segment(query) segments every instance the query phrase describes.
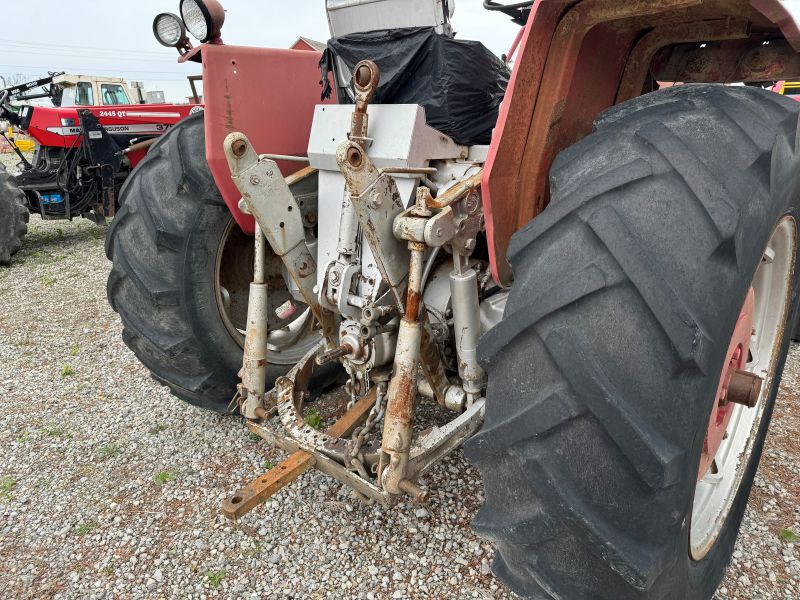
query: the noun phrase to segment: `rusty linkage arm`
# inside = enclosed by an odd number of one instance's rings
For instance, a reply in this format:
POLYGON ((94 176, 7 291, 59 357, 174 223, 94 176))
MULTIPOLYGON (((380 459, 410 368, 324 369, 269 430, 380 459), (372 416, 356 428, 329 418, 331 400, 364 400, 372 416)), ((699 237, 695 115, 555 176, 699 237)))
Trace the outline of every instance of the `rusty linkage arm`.
POLYGON ((369 104, 374 98, 380 81, 380 72, 378 67, 373 61, 365 60, 356 65, 353 78, 355 91, 356 108, 353 114, 349 138, 363 148, 367 148, 369 119, 367 111, 369 104))

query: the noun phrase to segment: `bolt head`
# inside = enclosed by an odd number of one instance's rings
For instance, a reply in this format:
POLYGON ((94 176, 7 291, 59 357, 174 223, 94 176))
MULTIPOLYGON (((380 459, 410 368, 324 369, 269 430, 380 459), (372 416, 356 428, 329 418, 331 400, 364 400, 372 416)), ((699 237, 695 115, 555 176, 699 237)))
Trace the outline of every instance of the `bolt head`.
POLYGON ((259 185, 261 180, 260 179, 257 175, 253 174, 255 175, 251 175, 250 179, 250 183, 255 186, 255 185, 259 185))

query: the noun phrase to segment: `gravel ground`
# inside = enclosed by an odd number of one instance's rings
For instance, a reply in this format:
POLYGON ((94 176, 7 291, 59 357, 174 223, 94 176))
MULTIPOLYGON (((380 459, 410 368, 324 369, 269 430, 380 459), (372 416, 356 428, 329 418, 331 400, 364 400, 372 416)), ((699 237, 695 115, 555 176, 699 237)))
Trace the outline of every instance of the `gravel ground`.
MULTIPOLYGON (((355 503, 338 483, 311 471, 235 526, 219 515, 219 503, 235 489, 285 457, 281 452, 249 437, 241 420, 209 414, 182 404, 154 382, 122 343, 119 321, 105 301, 105 283, 109 268, 102 251, 104 230, 85 221, 44 223, 34 216, 24 247, 8 269, 0 270, 0 578, 5 598, 512 598, 488 572, 492 549, 469 531, 469 522, 482 500, 478 473, 466 464, 460 451, 436 467, 427 478, 433 496, 427 509, 405 503, 392 512, 355 503)), ((800 425, 800 348, 793 348, 764 461, 729 576, 717 595, 718 599, 800 598, 800 565, 796 533, 800 536, 800 447, 795 437, 800 425)))
MULTIPOLYGON (((17 155, 11 152, 0 153, 0 163, 13 172, 15 172, 18 164, 20 161, 17 155)), ((33 156, 30 154, 25 155, 30 159, 33 156)))

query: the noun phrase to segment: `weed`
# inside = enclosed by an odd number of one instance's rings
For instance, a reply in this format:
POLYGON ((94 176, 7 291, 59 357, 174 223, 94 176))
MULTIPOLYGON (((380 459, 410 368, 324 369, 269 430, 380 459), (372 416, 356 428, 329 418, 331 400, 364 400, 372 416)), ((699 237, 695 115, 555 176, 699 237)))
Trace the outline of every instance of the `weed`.
POLYGON ((40 428, 40 430, 43 434, 48 437, 63 438, 68 439, 72 438, 72 434, 68 433, 60 427, 52 426, 40 428))
POLYGON ((781 529, 779 533, 779 537, 784 541, 788 543, 796 543, 800 542, 800 537, 792 531, 785 529, 781 529))
POLYGON ((259 544, 255 544, 250 548, 242 550, 242 554, 246 557, 253 558, 261 554, 263 549, 259 544))
POLYGON ((10 477, 7 476, 0 478, 0 499, 7 500, 11 500, 13 497, 12 492, 16 487, 17 481, 10 477))
POLYGON ((274 466, 272 462, 270 461, 266 461, 265 460, 264 467, 267 470, 271 470, 274 466))
POLYGON ((177 473, 172 470, 168 471, 164 471, 160 472, 155 476, 154 480, 158 485, 162 485, 175 480, 177 477, 177 473))
POLYGON ((322 425, 322 417, 317 413, 315 409, 311 408, 305 418, 305 423, 309 426, 315 429, 319 430, 322 425))
POLYGON ((70 348, 69 355, 72 357, 77 357, 80 352, 80 348, 76 345, 75 345, 70 348))
POLYGON ((78 525, 74 530, 75 535, 85 535, 89 533, 100 525, 95 521, 91 521, 86 523, 78 525))
POLYGON ((63 365, 61 370, 60 373, 61 377, 64 378, 74 375, 74 370, 68 365, 63 365))
POLYGON ((260 442, 262 439, 260 436, 255 433, 250 432, 252 433, 249 433, 249 440, 254 443, 260 442))
POLYGON ((100 447, 99 452, 100 460, 104 461, 114 457, 120 454, 122 450, 118 444, 113 443, 100 447))
POLYGON ((44 286, 49 287, 55 284, 57 280, 53 277, 49 276, 45 276, 43 277, 42 277, 41 281, 44 286))
POLYGON ((149 429, 149 434, 154 435, 156 435, 163 431, 167 429, 167 425, 159 424, 149 429))
POLYGON ((227 572, 224 570, 219 570, 217 571, 207 571, 205 575, 206 578, 209 582, 212 587, 217 588, 225 578, 227 576, 227 572))

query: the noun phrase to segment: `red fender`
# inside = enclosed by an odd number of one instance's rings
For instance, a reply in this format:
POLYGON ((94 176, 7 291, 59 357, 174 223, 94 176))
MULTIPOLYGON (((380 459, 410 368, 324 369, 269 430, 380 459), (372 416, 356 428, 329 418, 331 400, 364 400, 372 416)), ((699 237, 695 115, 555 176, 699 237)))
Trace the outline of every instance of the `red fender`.
MULTIPOLYGON (((201 47, 205 103, 206 154, 209 166, 226 204, 245 233, 254 234, 255 220, 240 211, 238 205, 241 195, 231 179, 230 171, 223 149, 223 141, 230 132, 245 132, 258 153, 306 156, 315 106, 320 103, 321 93, 319 61, 322 53, 306 50, 286 50, 208 44, 201 47)), ((296 162, 280 162, 279 167, 285 177, 307 165, 296 162)), ((336 102, 332 97, 327 103, 336 102)))

